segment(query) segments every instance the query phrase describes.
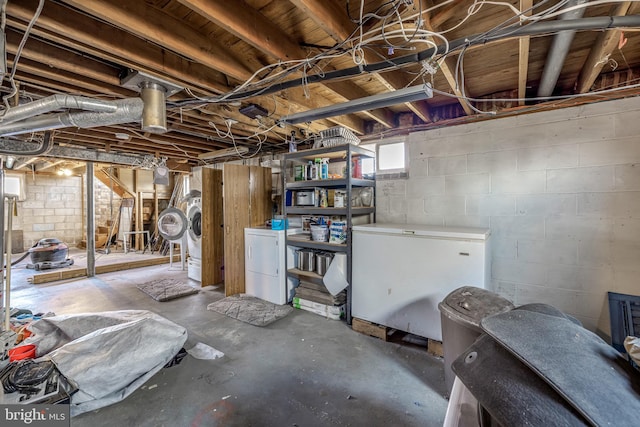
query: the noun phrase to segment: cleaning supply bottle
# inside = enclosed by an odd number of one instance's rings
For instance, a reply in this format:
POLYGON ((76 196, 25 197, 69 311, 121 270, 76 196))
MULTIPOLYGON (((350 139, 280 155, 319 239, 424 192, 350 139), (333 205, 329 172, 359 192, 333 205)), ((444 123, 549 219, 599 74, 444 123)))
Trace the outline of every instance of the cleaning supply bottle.
POLYGON ((309 161, 307 167, 307 172, 306 179, 308 180, 312 180, 313 178, 313 172, 314 166, 312 161, 309 161))
POLYGON ((324 158, 322 159, 321 170, 321 179, 328 179, 328 164, 329 160, 328 158, 324 158))

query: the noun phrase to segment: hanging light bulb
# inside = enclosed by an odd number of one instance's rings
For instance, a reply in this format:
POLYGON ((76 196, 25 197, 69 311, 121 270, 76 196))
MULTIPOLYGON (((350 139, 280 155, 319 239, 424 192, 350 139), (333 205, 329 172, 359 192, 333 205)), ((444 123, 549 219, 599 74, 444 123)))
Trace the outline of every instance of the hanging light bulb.
POLYGON ((62 176, 70 176, 72 175, 72 171, 70 169, 66 168, 61 168, 56 171, 57 175, 62 176))

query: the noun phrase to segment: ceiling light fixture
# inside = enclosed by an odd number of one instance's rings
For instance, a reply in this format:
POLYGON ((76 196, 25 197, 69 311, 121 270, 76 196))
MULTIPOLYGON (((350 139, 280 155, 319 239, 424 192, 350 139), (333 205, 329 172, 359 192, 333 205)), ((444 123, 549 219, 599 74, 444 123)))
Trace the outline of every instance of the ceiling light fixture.
POLYGON ((5 165, 7 169, 13 169, 13 168, 15 164, 16 158, 12 156, 7 156, 6 158, 5 165))
POLYGON ((370 110, 408 102, 412 102, 430 98, 434 95, 430 84, 423 84, 393 91, 353 100, 350 101, 286 116, 280 119, 280 123, 290 125, 309 122, 330 117, 358 112, 365 110, 370 110))
POLYGON ((223 157, 238 155, 242 155, 248 153, 249 149, 246 147, 231 147, 224 149, 218 150, 206 153, 199 154, 198 158, 202 160, 208 160, 223 157))

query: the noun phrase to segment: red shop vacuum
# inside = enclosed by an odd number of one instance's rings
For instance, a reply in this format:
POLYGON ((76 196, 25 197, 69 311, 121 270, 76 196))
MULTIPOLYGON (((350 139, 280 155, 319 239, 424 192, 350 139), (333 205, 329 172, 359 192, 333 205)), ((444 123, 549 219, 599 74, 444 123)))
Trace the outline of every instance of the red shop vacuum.
POLYGON ((74 261, 70 258, 68 258, 68 245, 65 243, 55 238, 45 238, 38 241, 38 243, 28 250, 29 256, 30 254, 31 263, 27 264, 27 268, 31 268, 36 270, 53 269, 73 265, 74 261))

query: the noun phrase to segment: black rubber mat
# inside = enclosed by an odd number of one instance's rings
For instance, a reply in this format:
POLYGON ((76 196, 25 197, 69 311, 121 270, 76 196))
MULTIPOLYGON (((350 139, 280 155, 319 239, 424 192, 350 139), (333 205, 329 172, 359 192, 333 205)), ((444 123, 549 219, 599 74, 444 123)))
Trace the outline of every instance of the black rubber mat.
POLYGON ((555 391, 524 364, 503 347, 498 344, 489 336, 484 333, 452 365, 453 371, 479 402, 491 415, 493 419, 503 426, 582 426, 586 424, 585 419, 555 391))
POLYGON ((640 376, 618 352, 593 333, 563 316, 552 314, 545 310, 528 307, 524 309, 518 309, 486 318, 481 323, 484 330, 501 345, 518 358, 558 393, 593 425, 638 425, 640 410, 640 376))

